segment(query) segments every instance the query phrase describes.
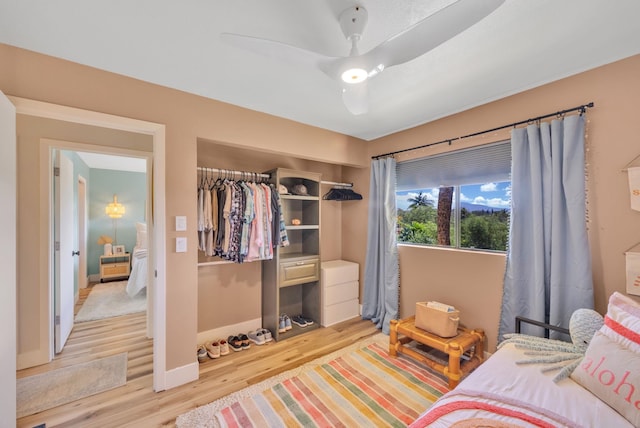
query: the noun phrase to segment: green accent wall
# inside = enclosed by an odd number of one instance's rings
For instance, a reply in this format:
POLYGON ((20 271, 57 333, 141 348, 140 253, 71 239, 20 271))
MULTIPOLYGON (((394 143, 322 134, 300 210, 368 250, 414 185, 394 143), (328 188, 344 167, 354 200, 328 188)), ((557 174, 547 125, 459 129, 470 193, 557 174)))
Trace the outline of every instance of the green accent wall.
POLYGON ((136 242, 136 222, 145 222, 146 190, 146 174, 142 173, 97 169, 90 169, 90 182, 88 192, 88 235, 87 239, 88 251, 87 269, 89 275, 99 274, 99 258, 104 252, 104 247, 97 242, 101 235, 106 235, 117 241, 118 245, 125 245, 125 252, 132 252, 136 242), (113 199, 114 193, 119 201, 125 208, 125 213, 122 218, 115 220, 106 215, 105 208, 113 199))
MULTIPOLYGON (((103 254, 104 249, 102 245, 97 244, 99 237, 105 235, 115 238, 114 222, 105 213, 105 206, 112 201, 115 193, 118 197, 118 201, 125 206, 126 211, 124 216, 117 220, 117 237, 118 243, 124 245, 127 252, 132 252, 136 242, 136 235, 135 222, 145 222, 146 190, 146 174, 142 173, 89 168, 76 152, 67 150, 61 151, 73 162, 74 170, 73 200, 74 206, 74 250, 79 249, 79 239, 77 226, 79 222, 78 195, 78 177, 82 177, 86 180, 87 216, 87 275, 99 275, 99 256, 103 254)), ((77 256, 74 261, 74 289, 77 294, 79 284, 77 280, 79 267, 77 256)))

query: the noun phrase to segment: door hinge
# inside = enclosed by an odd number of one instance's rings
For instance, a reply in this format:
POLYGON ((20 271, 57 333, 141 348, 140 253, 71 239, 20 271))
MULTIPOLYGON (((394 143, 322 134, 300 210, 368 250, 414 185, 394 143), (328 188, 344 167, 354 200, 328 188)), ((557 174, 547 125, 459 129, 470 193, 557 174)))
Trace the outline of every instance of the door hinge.
POLYGON ((54 250, 56 251, 60 251, 60 243, 59 241, 55 241, 54 246, 54 250))
POLYGON ((55 318, 55 325, 60 325, 60 315, 56 315, 55 318))
POLYGON ((59 177, 60 175, 60 167, 54 167, 53 170, 53 174, 55 177, 59 177))

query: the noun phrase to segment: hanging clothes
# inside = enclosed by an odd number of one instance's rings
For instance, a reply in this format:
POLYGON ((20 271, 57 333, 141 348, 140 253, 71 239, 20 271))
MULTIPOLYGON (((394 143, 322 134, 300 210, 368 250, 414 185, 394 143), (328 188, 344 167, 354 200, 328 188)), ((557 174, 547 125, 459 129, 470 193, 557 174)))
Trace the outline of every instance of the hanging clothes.
POLYGON ((203 251, 205 250, 205 245, 204 222, 204 189, 199 187, 197 195, 198 212, 197 219, 198 243, 198 248, 203 251))
POLYGON ((289 242, 285 227, 280 196, 272 184, 244 180, 236 181, 220 177, 214 181, 210 176, 200 180, 198 191, 198 248, 208 256, 216 256, 237 263, 242 263, 246 261, 264 260, 273 259, 275 246, 288 246, 289 242))

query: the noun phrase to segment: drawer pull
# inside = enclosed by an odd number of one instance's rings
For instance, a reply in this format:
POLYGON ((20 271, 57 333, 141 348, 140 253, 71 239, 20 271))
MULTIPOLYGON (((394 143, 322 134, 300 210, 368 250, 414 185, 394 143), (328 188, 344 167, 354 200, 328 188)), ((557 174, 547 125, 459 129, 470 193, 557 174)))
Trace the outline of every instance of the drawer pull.
POLYGON ((298 261, 300 262, 296 262, 296 265, 300 266, 305 264, 305 262, 303 261, 298 261))

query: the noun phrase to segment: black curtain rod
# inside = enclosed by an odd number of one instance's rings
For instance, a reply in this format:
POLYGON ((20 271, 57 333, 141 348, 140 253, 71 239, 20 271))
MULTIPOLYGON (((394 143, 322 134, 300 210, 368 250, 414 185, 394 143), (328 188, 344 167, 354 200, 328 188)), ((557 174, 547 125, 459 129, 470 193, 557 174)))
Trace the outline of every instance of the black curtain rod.
POLYGON ((590 102, 590 103, 552 113, 525 120, 474 133, 458 137, 427 144, 415 147, 396 151, 374 156, 372 156, 372 159, 376 159, 394 155, 400 153, 411 151, 446 143, 451 144, 453 141, 473 137, 484 134, 524 124, 528 124, 534 122, 547 118, 555 116, 561 116, 567 113, 579 110, 583 115, 585 113, 587 108, 594 108, 594 102, 590 102))

